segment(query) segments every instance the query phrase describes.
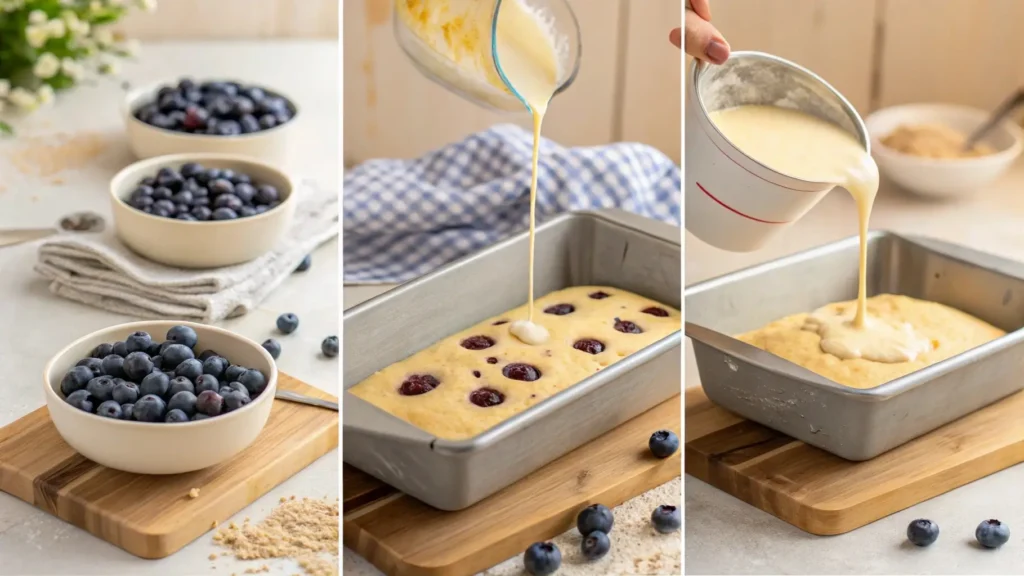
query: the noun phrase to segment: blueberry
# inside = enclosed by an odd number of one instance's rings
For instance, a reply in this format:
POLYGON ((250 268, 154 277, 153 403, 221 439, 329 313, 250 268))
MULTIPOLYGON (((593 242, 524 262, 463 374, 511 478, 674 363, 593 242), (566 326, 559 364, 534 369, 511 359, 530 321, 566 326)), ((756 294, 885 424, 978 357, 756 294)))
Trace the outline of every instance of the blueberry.
POLYGON ((1008 526, 995 519, 990 519, 982 522, 976 529, 975 536, 980 545, 986 548, 997 548, 1009 541, 1010 533, 1008 526))
POLYGON ((84 389, 93 378, 97 377, 89 367, 83 366, 75 366, 68 371, 61 380, 60 387, 62 393, 66 397, 76 391, 84 389))
POLYGON ((144 396, 151 395, 162 397, 166 395, 170 386, 170 378, 163 372, 155 371, 144 377, 139 386, 139 393, 144 396))
POLYGON ((337 336, 329 336, 323 340, 321 344, 321 350, 324 355, 331 358, 336 357, 339 352, 339 341, 337 336))
POLYGON ((86 389, 94 400, 98 402, 104 402, 112 399, 112 392, 115 385, 114 378, 107 376, 101 376, 90 380, 86 387, 86 389))
POLYGON ((152 207, 155 201, 150 197, 143 197, 139 198, 134 198, 129 201, 130 205, 138 209, 143 210, 148 207, 152 207))
POLYGON ((278 190, 273 186, 264 184, 257 187, 256 200, 262 204, 270 204, 279 200, 280 200, 280 195, 278 190))
POLYGON ((190 416, 196 412, 197 397, 191 392, 184 390, 172 395, 167 405, 168 410, 179 410, 190 416))
POLYGON ((185 213, 189 209, 194 200, 192 192, 188 190, 183 190, 178 192, 172 197, 171 201, 175 203, 178 209, 179 213, 183 212, 182 205, 186 208, 185 213))
POLYGON ((183 362, 187 360, 194 359, 194 354, 192 349, 182 344, 171 344, 164 349, 161 354, 163 361, 165 367, 175 368, 183 362))
POLYGON ((311 266, 312 262, 311 255, 307 254, 299 264, 295 270, 295 272, 304 272, 308 270, 311 266))
POLYGON ((665 505, 661 505, 654 510, 651 516, 651 522, 656 531, 660 533, 667 534, 679 530, 681 526, 681 513, 679 508, 675 506, 665 505))
POLYGON ((173 196, 173 191, 168 188, 164 187, 159 187, 154 190, 152 196, 155 201, 170 201, 173 196))
POLYGON ((183 211, 178 213, 176 217, 177 220, 186 221, 190 221, 194 222, 199 220, 196 217, 186 211, 183 211))
POLYGON ((247 368, 237 365, 231 365, 226 368, 221 379, 228 382, 234 382, 239 380, 241 376, 247 369, 247 368))
POLYGON ((246 114, 239 119, 239 123, 241 128, 242 133, 251 133, 260 131, 260 124, 256 117, 250 114, 246 114))
POLYGON ((188 326, 181 325, 172 327, 167 333, 166 336, 166 340, 179 344, 181 344, 191 349, 197 345, 198 341, 198 336, 194 329, 188 326))
POLYGON ((909 524, 907 528, 907 538, 914 545, 923 547, 928 546, 936 541, 940 532, 939 527, 936 523, 926 519, 916 519, 909 524))
POLYGON ((162 370, 163 366, 163 358, 160 354, 153 356, 150 359, 154 366, 154 370, 162 370))
POLYGON ((179 409, 173 409, 168 411, 165 418, 165 422, 170 423, 179 423, 188 422, 189 418, 186 413, 179 409))
POLYGON ((197 398, 195 404, 195 410, 208 416, 216 416, 221 414, 223 407, 223 397, 215 391, 211 390, 204 390, 197 398))
POLYGON ((651 435, 649 442, 649 448, 652 454, 658 458, 662 459, 667 458, 672 455, 678 450, 679 444, 679 438, 674 432, 667 430, 659 430, 651 435))
POLYGON ((228 391, 236 391, 246 396, 251 398, 249 391, 241 382, 235 381, 227 384, 228 391))
POLYGON ((216 356, 207 357, 203 362, 203 370, 204 374, 212 375, 218 379, 222 379, 229 366, 228 361, 222 357, 216 356))
POLYGON ((123 358, 127 356, 129 352, 127 349, 127 346, 125 342, 115 342, 112 347, 112 354, 119 356, 123 358))
POLYGON ((218 379, 214 376, 209 374, 203 374, 195 379, 195 390, 196 394, 200 394, 204 391, 210 390, 215 392, 219 390, 220 386, 218 379))
POLYGON ((146 352, 152 344, 152 338, 147 332, 141 331, 136 331, 127 337, 125 342, 128 353, 137 352, 139 351, 146 352))
POLYGON ((559 548, 554 544, 550 542, 539 542, 531 545, 526 551, 524 555, 524 566, 527 572, 533 576, 547 576, 556 572, 560 566, 561 562, 561 554, 559 548))
POLYGON ((94 358, 101 359, 113 353, 113 346, 108 343, 104 343, 97 346, 89 355, 94 358))
POLYGON ((198 174, 203 171, 203 167, 199 164, 194 162, 189 162, 182 165, 179 170, 180 174, 185 178, 192 178, 198 174))
POLYGON ((262 347, 270 354, 272 358, 276 360, 280 356, 281 352, 281 347, 280 343, 276 340, 271 338, 266 340, 262 343, 262 347))
POLYGON ((209 358, 213 357, 218 356, 217 352, 211 349, 207 349, 200 353, 198 357, 199 360, 205 362, 209 358))
POLYGON ((206 206, 195 206, 191 211, 192 216, 199 221, 207 221, 211 219, 213 213, 211 209, 206 206))
POLYGON ((584 557, 589 560, 596 560, 604 556, 610 549, 610 540, 606 533, 599 531, 594 531, 586 536, 581 543, 581 550, 584 557))
POLYGON ((400 395, 409 396, 424 394, 433 390, 440 385, 440 381, 434 376, 427 374, 412 374, 405 379, 400 386, 398 391, 400 395))
POLYGON ((120 404, 113 400, 109 400, 100 404, 95 413, 100 416, 115 419, 122 419, 122 409, 120 404))
POLYGON ((163 399, 155 395, 145 395, 134 404, 133 415, 137 421, 146 422, 160 422, 164 420, 166 409, 166 405, 163 399))
POLYGON ((194 384, 187 378, 179 376, 170 380, 169 387, 166 396, 171 397, 180 392, 185 391, 195 394, 195 389, 194 384))
POLYGON ((240 199, 245 204, 251 204, 256 194, 256 188, 249 183, 240 183, 234 186, 234 195, 240 199))
POLYGON ((161 352, 161 343, 153 342, 146 350, 147 354, 152 357, 159 355, 161 352))
POLYGON ((254 216, 259 213, 254 207, 250 206, 242 206, 237 212, 239 218, 245 218, 254 216))
POLYGON ((249 393, 250 397, 254 397, 260 394, 266 387, 267 383, 265 377, 260 371, 253 369, 249 369, 241 375, 238 381, 246 388, 249 393))
POLYGON ((121 405, 122 415, 123 420, 134 420, 134 403, 129 403, 121 405))
POLYGON ((544 309, 544 313, 548 314, 557 315, 566 315, 571 313, 575 311, 575 307, 571 304, 563 303, 550 306, 544 309))
POLYGON ((94 406, 93 400, 87 390, 77 390, 66 397, 65 402, 70 405, 86 412, 92 413, 94 406))
POLYGON ((134 404, 138 399, 140 395, 140 389, 135 383, 123 380, 119 380, 114 383, 111 395, 113 400, 121 404, 134 404))
POLYGON ((213 202, 213 207, 215 210, 225 208, 229 209, 236 212, 240 210, 244 205, 243 201, 237 196, 231 193, 226 193, 217 196, 213 202))
POLYGON ((182 127, 189 131, 199 131, 205 129, 209 120, 209 112, 203 107, 195 105, 190 105, 185 110, 185 116, 182 122, 182 127))
POLYGON ((226 194, 232 194, 234 191, 234 184, 228 179, 223 177, 223 173, 219 175, 221 176, 209 182, 208 186, 207 186, 211 195, 218 196, 226 194))
POLYGON ((299 324, 299 319, 295 314, 291 313, 280 314, 276 321, 276 324, 279 331, 285 334, 289 334, 295 331, 299 324))
POLYGON ((75 366, 89 368, 93 374, 93 377, 102 375, 102 360, 90 357, 80 360, 75 366))
POLYGON ((154 369, 154 364, 151 358, 144 352, 139 351, 130 353, 123 361, 122 369, 127 378, 135 382, 139 382, 154 369))
POLYGON ((190 359, 181 363, 176 367, 175 372, 176 376, 185 377, 194 383, 203 373, 203 365, 198 359, 190 359))
POLYGON ((203 413, 198 412, 192 416, 191 420, 194 421, 198 421, 208 419, 212 417, 203 413))
POLYGON ((261 128, 265 130, 273 128, 277 125, 277 120, 275 116, 271 114, 262 114, 258 120, 261 128))
POLYGON ((250 403, 250 397, 236 391, 223 395, 223 412, 230 412, 241 408, 250 403))
POLYGON ((238 213, 233 210, 229 208, 218 208, 212 212, 211 218, 216 221, 233 220, 239 217, 238 213))
POLYGON ((614 523, 614 517, 610 509, 606 506, 602 504, 594 504, 583 509, 577 516, 577 527, 580 534, 589 534, 595 531, 610 533, 614 523))
POLYGON ((103 374, 112 377, 123 377, 124 375, 123 367, 125 359, 117 354, 112 354, 105 357, 102 361, 102 366, 103 374))

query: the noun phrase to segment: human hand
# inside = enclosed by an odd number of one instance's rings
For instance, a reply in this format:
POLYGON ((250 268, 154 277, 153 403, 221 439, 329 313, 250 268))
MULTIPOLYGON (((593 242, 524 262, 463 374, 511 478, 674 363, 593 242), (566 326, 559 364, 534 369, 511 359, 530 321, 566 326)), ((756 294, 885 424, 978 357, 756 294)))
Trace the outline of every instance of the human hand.
MULTIPOLYGON (((689 0, 686 5, 685 22, 685 49, 686 53, 701 60, 716 64, 722 64, 729 58, 730 48, 724 38, 710 22, 711 18, 709 0, 689 0)), ((670 39, 676 46, 680 45, 680 33, 678 29, 672 32, 670 39)))

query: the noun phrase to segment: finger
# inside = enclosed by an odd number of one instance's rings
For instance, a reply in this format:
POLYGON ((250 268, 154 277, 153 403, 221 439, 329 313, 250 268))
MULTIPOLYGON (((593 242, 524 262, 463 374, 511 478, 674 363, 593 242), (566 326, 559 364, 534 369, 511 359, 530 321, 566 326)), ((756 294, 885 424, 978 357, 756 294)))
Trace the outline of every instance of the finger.
POLYGON ((671 31, 669 37, 670 42, 678 48, 682 48, 682 33, 680 28, 676 28, 671 31))
POLYGON ((689 5, 690 5, 690 9, 697 13, 700 17, 706 21, 712 21, 709 0, 690 0, 689 5))
POLYGON ((716 64, 722 64, 727 60, 730 52, 730 47, 719 32, 708 22, 695 13, 687 10, 685 22, 685 49, 686 53, 696 58, 716 64))

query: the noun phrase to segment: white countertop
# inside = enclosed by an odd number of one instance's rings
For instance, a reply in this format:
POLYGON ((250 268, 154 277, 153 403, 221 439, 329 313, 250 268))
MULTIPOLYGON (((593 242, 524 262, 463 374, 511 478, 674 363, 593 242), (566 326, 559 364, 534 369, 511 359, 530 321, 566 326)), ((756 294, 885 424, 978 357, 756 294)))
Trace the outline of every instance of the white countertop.
MULTIPOLYGON (((104 79, 59 97, 55 104, 18 124, 18 138, 0 140, 0 227, 47 226, 70 211, 89 209, 109 216, 107 183, 117 170, 133 161, 123 136, 119 107, 123 98, 122 80, 137 84, 185 76, 228 76, 283 89, 300 102, 305 111, 295 169, 298 176, 314 179, 324 187, 338 187, 337 78, 339 67, 336 42, 147 43, 138 62, 126 63, 120 79, 104 79), (69 171, 42 177, 23 174, 24 163, 16 160, 20 151, 51 142, 53 133, 90 134, 103 143, 101 153, 69 171)), ((225 551, 214 546, 208 533, 167 559, 143 560, 6 494, 0 492, 0 574, 6 575, 229 575, 268 564, 271 574, 296 574, 299 566, 285 560, 240 562, 222 557, 210 562, 208 555, 225 551)), ((48 292, 47 284, 32 272, 36 247, 25 245, 0 249, 0 367, 0 427, 44 405, 39 378, 44 363, 59 349, 77 337, 106 326, 134 320, 56 298, 48 292)), ((303 322, 300 330, 282 341, 284 350, 278 362, 284 372, 337 395, 338 362, 321 359, 318 349, 324 336, 338 334, 339 304, 337 242, 330 242, 315 253, 310 271, 292 276, 253 313, 220 324, 260 342, 273 334, 275 317, 284 312, 295 312, 303 322)), ((270 512, 282 496, 337 498, 340 460, 336 451, 326 455, 239 513, 233 520, 250 516, 254 523, 270 512)))
MULTIPOLYGON (((660 535, 649 529, 651 512, 660 504, 679 505, 681 497, 681 480, 677 478, 632 499, 613 509, 615 527, 611 536, 611 550, 605 557, 596 562, 585 562, 580 557, 579 549, 581 537, 575 527, 553 539, 562 552, 563 564, 557 576, 595 576, 599 575, 618 576, 629 574, 666 575, 681 573, 681 544, 679 534, 660 535)), ((345 576, 380 576, 381 572, 352 550, 344 547, 343 556, 343 568, 345 576)), ((344 304, 347 309, 393 287, 388 285, 344 287, 344 304)), ((520 554, 485 571, 482 576, 520 576, 525 574, 520 554)))
MULTIPOLYGON (((685 557, 688 574, 1020 574, 1024 561, 1024 498, 1017 497, 1024 482, 1024 466, 1016 466, 972 483, 844 535, 829 537, 812 536, 692 477, 685 476, 685 557), (972 545, 976 526, 987 518, 999 518, 1010 525, 1011 541, 998 551, 983 550, 972 545), (940 540, 925 550, 906 544, 906 525, 914 519, 924 517, 940 524, 940 540)), ((943 203, 916 199, 890 185, 883 185, 871 222, 871 229, 927 235, 1024 261, 1024 162, 1018 162, 1013 170, 992 187, 967 200, 943 203)), ((738 254, 719 251, 686 234, 686 285, 691 284, 735 270, 856 234, 856 220, 853 201, 840 189, 830 194, 772 245, 754 254, 738 254)), ((687 342, 686 386, 700 385, 692 350, 687 342)))

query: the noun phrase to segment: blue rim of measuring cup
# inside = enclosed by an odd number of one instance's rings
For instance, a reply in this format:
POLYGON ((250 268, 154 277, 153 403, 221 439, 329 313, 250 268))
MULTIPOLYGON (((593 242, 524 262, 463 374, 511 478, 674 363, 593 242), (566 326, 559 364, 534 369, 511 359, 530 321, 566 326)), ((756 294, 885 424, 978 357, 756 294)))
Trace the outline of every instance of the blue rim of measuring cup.
POLYGON ((526 108, 528 112, 533 112, 532 108, 522 95, 513 86, 505 74, 501 66, 496 44, 498 15, 502 4, 502 0, 495 0, 495 6, 492 18, 492 35, 491 44, 492 58, 499 76, 505 85, 509 90, 526 108))

